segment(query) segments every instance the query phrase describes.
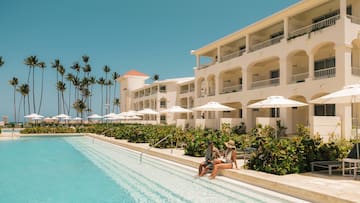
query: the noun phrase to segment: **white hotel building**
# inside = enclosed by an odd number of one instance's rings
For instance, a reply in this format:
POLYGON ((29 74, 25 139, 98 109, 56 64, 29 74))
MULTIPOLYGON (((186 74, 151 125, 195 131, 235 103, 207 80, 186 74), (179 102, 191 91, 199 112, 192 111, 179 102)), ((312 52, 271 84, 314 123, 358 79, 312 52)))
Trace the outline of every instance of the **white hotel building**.
MULTIPOLYGON (((323 105, 309 103, 309 101, 324 95, 341 89, 346 85, 358 83, 360 78, 360 0, 304 0, 238 31, 191 52, 196 58, 195 78, 186 80, 169 80, 167 90, 176 91, 171 95, 161 95, 155 96, 147 103, 140 95, 151 94, 154 86, 160 87, 159 83, 167 83, 162 81, 146 86, 143 81, 126 93, 122 91, 121 110, 138 109, 152 107, 157 110, 161 110, 162 98, 166 97, 167 105, 180 105, 187 108, 202 105, 212 100, 237 109, 231 112, 207 113, 204 119, 200 119, 200 112, 193 115, 180 115, 190 125, 212 127, 219 127, 221 122, 229 122, 234 125, 244 122, 248 130, 258 123, 271 124, 275 121, 274 109, 248 109, 248 105, 264 99, 269 96, 277 95, 310 104, 304 107, 280 109, 280 120, 287 128, 287 133, 295 132, 296 124, 303 124, 310 127, 312 133, 319 133, 325 138, 331 134, 340 137, 350 138, 352 131, 352 110, 350 104, 331 104, 323 105), (195 90, 184 94, 186 88, 195 90)), ((120 81, 123 91, 127 86, 124 75, 120 81)), ((359 108, 356 104, 354 117, 358 117, 359 108)))

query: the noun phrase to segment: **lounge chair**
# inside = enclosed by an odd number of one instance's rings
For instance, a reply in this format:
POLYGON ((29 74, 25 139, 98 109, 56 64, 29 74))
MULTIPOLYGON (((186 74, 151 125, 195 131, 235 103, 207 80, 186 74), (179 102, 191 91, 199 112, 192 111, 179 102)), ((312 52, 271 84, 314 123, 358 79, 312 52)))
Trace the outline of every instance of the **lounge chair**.
MULTIPOLYGON (((329 176, 330 175, 332 175, 332 170, 335 169, 341 168, 343 165, 343 161, 341 160, 337 160, 333 161, 319 161, 311 162, 311 171, 314 171, 315 167, 328 169, 329 176)), ((360 150, 360 143, 359 143, 355 144, 354 144, 349 154, 348 153, 347 159, 357 159, 360 157, 357 157, 357 149, 356 145, 358 145, 358 146, 360 150)))

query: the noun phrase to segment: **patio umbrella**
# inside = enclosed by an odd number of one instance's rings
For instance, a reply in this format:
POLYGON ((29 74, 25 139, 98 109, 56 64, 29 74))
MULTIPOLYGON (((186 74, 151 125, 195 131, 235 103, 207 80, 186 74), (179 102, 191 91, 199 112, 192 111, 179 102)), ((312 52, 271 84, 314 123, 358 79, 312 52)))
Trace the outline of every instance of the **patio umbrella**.
MULTIPOLYGON (((352 84, 354 85, 349 85, 344 87, 343 89, 329 94, 310 101, 311 103, 330 104, 351 104, 352 112, 352 116, 353 114, 353 104, 356 103, 360 102, 360 84, 352 84)), ((358 124, 357 122, 356 129, 356 138, 358 141, 358 124)), ((357 158, 359 158, 359 149, 357 144, 357 158)))
POLYGON ((149 108, 144 108, 144 109, 137 112, 138 114, 147 115, 157 115, 160 113, 154 110, 149 108))
POLYGON ((31 119, 36 119, 40 118, 40 119, 44 117, 44 116, 36 114, 37 113, 33 113, 25 116, 23 117, 31 119))
POLYGON ((296 100, 287 99, 282 96, 268 96, 267 99, 248 105, 248 108, 275 108, 275 117, 277 118, 279 114, 278 109, 279 108, 298 107, 309 105, 307 104, 302 102, 294 101, 296 100))
POLYGON ((68 115, 64 114, 60 114, 54 117, 58 119, 63 119, 69 117, 68 115))
POLYGON ((191 113, 192 111, 193 110, 186 109, 179 106, 172 106, 172 107, 165 110, 161 111, 161 113, 191 113))
POLYGON ((208 102, 208 103, 201 106, 195 107, 191 110, 196 111, 230 111, 235 110, 235 109, 221 104, 217 102, 208 102))
POLYGON ((86 118, 93 119, 99 119, 103 118, 103 117, 97 114, 93 114, 89 116, 86 118))
POLYGON ((118 115, 114 113, 110 113, 105 115, 104 114, 103 118, 112 118, 117 116, 118 115))

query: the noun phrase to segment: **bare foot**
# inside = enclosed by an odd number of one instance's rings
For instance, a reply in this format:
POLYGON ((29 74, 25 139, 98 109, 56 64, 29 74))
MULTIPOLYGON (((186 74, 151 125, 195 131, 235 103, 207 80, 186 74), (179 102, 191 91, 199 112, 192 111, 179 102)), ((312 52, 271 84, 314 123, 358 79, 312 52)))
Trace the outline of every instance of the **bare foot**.
POLYGON ((211 176, 207 177, 211 180, 216 178, 214 176, 211 176))

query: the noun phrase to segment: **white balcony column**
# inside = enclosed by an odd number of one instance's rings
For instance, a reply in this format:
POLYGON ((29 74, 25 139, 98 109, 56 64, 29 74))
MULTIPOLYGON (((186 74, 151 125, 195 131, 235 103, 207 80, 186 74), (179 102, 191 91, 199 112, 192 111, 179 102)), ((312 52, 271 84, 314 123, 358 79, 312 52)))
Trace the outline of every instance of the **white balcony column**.
POLYGON ((314 54, 312 53, 308 53, 309 59, 309 66, 308 64, 309 70, 308 69, 309 76, 307 77, 311 80, 315 79, 314 78, 314 54))
POLYGON ((342 19, 346 19, 347 7, 347 0, 340 0, 340 18, 342 19))
POLYGON ((221 62, 221 46, 218 46, 217 49, 217 53, 216 62, 219 63, 221 62))
POLYGON ((250 35, 248 34, 246 34, 245 43, 246 41, 246 53, 249 53, 250 51, 250 35))
POLYGON ((255 122, 255 118, 253 118, 253 114, 252 113, 253 109, 245 107, 245 105, 243 105, 243 121, 247 129, 253 129, 251 128, 255 127, 255 123, 252 122, 253 119, 255 122))
POLYGON ((289 21, 287 16, 286 18, 285 16, 284 23, 284 39, 287 40, 288 36, 289 21))
POLYGON ((291 114, 290 110, 292 109, 290 108, 279 108, 280 113, 279 117, 281 122, 281 126, 282 125, 286 127, 290 130, 291 130, 290 126, 292 126, 291 114))
POLYGON ((287 60, 286 56, 281 56, 279 59, 279 64, 280 68, 279 66, 280 72, 280 86, 286 85, 288 80, 287 81, 288 76, 287 65, 287 60))
POLYGON ((215 95, 216 95, 220 94, 221 90, 220 92, 220 85, 221 87, 220 83, 223 81, 220 81, 221 79, 220 73, 219 75, 215 75, 215 95))
POLYGON ((196 67, 199 68, 200 66, 200 56, 198 55, 196 55, 196 67))
POLYGON ((339 81, 344 81, 344 84, 341 85, 346 85, 351 84, 351 79, 352 73, 351 68, 352 70, 351 63, 351 47, 347 45, 338 45, 336 46, 335 47, 336 67, 336 77, 339 78, 339 81))
MULTIPOLYGON (((313 136, 314 136, 314 127, 313 122, 314 118, 313 120, 314 114, 314 104, 309 103, 308 106, 308 126, 310 131, 310 135, 313 136)), ((309 102, 312 99, 308 99, 309 102)))
POLYGON ((247 68, 242 68, 242 92, 246 91, 248 89, 247 86, 248 88, 247 76, 248 78, 247 68))

